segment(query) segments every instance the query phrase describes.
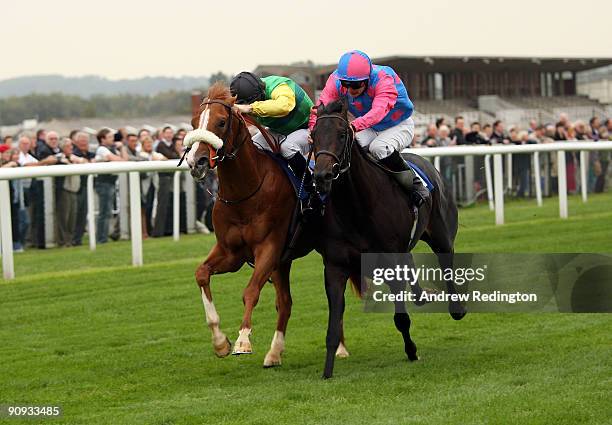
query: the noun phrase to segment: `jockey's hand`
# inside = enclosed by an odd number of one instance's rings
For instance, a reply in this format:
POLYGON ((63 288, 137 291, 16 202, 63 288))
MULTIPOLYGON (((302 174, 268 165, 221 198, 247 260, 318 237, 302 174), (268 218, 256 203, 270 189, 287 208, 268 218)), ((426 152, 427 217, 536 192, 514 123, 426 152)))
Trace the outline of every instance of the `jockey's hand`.
POLYGON ((312 145, 314 143, 312 137, 310 129, 308 132, 308 136, 307 137, 308 143, 312 145))
POLYGON ((243 114, 247 114, 251 113, 253 109, 251 105, 249 105, 235 104, 234 107, 236 109, 241 113, 243 114))

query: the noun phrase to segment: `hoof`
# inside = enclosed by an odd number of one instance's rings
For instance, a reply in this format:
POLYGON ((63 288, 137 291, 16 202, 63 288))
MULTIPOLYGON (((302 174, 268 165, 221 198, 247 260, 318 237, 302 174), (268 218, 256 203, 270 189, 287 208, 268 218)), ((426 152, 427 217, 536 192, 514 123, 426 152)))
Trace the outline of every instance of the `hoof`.
POLYGON ((341 343, 338 347, 337 352, 336 350, 335 356, 338 358, 348 358, 350 354, 347 350, 345 346, 341 343))
POLYGON ((263 365, 264 368, 269 368, 281 366, 281 358, 280 354, 273 354, 269 352, 265 357, 263 365))
POLYGON ((225 341, 224 341, 220 344, 217 345, 213 343, 214 352, 217 357, 222 358, 227 356, 230 354, 232 347, 231 341, 226 336, 225 341))
POLYGON ((419 358, 417 355, 417 349, 416 345, 412 342, 405 347, 405 352, 407 356, 409 361, 413 362, 419 360, 419 358))
POLYGON ((453 304, 449 305, 449 312, 451 316, 454 320, 461 320, 467 313, 467 309, 462 305, 458 303, 453 304))
POLYGON ((237 341, 232 352, 232 356, 233 355, 252 354, 252 350, 251 343, 249 342, 241 341, 237 341))

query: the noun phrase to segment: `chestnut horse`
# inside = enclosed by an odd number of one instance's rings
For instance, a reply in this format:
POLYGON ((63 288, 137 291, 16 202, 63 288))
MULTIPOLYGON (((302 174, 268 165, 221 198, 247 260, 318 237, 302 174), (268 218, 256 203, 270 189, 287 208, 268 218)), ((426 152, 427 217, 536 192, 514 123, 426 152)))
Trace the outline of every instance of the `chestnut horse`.
POLYGON ((270 156, 255 147, 245 120, 233 107, 235 99, 225 85, 216 82, 210 89, 192 122, 194 129, 185 138, 185 145, 189 150, 186 157, 192 176, 199 181, 210 168, 217 167, 219 182, 218 198, 213 210, 213 220, 216 242, 204 262, 196 270, 195 277, 200 288, 208 325, 211 330, 214 350, 219 357, 227 356, 232 351, 231 342, 220 329, 220 320, 214 305, 210 287, 210 275, 238 271, 245 262, 254 263, 254 271, 243 293, 244 315, 232 354, 246 354, 252 352, 249 336, 252 330, 251 316, 264 284, 271 278, 276 291, 277 325, 270 349, 264 358, 264 367, 280 365, 287 325, 291 312, 292 302, 289 277, 292 260, 305 255, 314 248, 314 231, 301 232, 303 236, 288 260, 281 260, 287 241, 290 224, 296 205, 297 199, 293 188, 284 172, 270 156))

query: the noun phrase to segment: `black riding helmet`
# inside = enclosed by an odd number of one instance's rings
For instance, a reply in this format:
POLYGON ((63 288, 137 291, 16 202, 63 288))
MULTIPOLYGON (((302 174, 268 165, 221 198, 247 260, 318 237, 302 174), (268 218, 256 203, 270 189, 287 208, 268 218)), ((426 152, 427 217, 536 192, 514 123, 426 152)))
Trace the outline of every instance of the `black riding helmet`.
POLYGON ((265 100, 265 83, 259 78, 251 72, 241 72, 232 79, 230 86, 231 94, 237 97, 236 104, 250 104, 256 101, 260 101, 265 100))

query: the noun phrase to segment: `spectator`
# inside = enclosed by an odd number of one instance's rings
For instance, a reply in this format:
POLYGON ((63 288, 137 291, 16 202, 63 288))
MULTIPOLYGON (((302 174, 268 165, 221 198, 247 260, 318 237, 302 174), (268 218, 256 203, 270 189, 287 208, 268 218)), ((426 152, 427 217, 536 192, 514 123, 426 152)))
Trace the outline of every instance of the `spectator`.
POLYGON ((595 116, 594 116, 590 119, 589 123, 591 131, 590 138, 595 141, 601 140, 600 139, 600 131, 601 123, 599 117, 595 116))
MULTIPOLYGON (((14 251, 21 252, 25 248, 27 233, 30 223, 28 208, 30 205, 30 192, 32 184, 32 179, 22 179, 18 180, 14 180, 16 201, 17 205, 17 225, 16 232, 13 236, 14 242, 14 251)), ((38 160, 30 154, 30 148, 33 143, 27 135, 21 135, 18 140, 18 146, 19 154, 18 161, 20 167, 39 166, 38 160)))
POLYGON ((491 144, 491 138, 493 133, 493 129, 491 125, 491 124, 486 123, 483 127, 483 137, 485 140, 487 144, 491 144))
POLYGON ((508 144, 509 140, 504 136, 504 127, 502 121, 498 120, 493 123, 493 132, 489 142, 492 144, 501 144, 499 143, 508 144))
MULTIPOLYGON (((46 137, 46 131, 43 129, 39 129, 36 133, 36 142, 32 149, 35 153, 38 150, 39 146, 45 143, 46 137)), ((42 158, 38 158, 36 159, 40 159, 42 158)))
POLYGON ((481 133, 481 127, 479 122, 473 122, 470 127, 470 131, 465 136, 466 144, 486 144, 489 142, 485 138, 481 133))
POLYGON ((436 146, 437 144, 436 140, 438 135, 438 129, 435 124, 429 124, 426 130, 426 134, 421 143, 423 145, 430 147, 436 146))
MULTIPOLYGON (((108 242, 109 224, 112 214, 113 205, 115 198, 115 188, 117 176, 109 174, 100 174, 95 181, 95 189, 99 199, 99 213, 96 225, 96 235, 97 243, 101 244, 108 242)), ((120 156, 114 143, 114 137, 112 132, 107 127, 98 132, 97 137, 99 145, 96 151, 95 158, 95 162, 124 161, 124 159, 120 156)))
POLYGON ((138 145, 138 136, 132 133, 126 134, 126 147, 123 152, 125 156, 124 155, 124 159, 131 161, 145 161, 148 159, 139 154, 138 145))
POLYGON ((450 137, 455 140, 455 145, 462 145, 466 144, 465 136, 466 130, 464 127, 464 118, 461 116, 456 116, 455 119, 455 127, 452 131, 450 137))
POLYGON ((145 137, 150 137, 151 135, 149 130, 142 128, 144 129, 139 130, 138 135, 138 136, 139 143, 143 143, 142 142, 145 137))
POLYGON ((536 120, 532 119, 529 122, 529 127, 527 131, 529 135, 530 134, 536 131, 538 126, 538 124, 536 120))
MULTIPOLYGON (((173 184, 173 173, 159 173, 159 185, 157 193, 157 208, 155 216, 155 222, 152 234, 153 238, 172 234, 172 208, 173 184)), ((179 159, 179 155, 176 151, 173 139, 173 132, 170 126, 165 126, 161 132, 162 137, 156 149, 157 152, 162 154, 168 159, 179 159)))
POLYGON ((7 147, 4 149, 9 149, 13 148, 13 137, 9 135, 5 135, 7 136, 4 136, 1 144, 7 147))
MULTIPOLYGON (((141 174, 141 194, 146 226, 146 236, 152 234, 153 229, 152 220, 153 208, 156 190, 159 185, 158 173, 150 172, 141 174)), ((148 160, 166 160, 167 158, 161 154, 153 150, 153 139, 149 136, 145 136, 142 140, 142 149, 139 155, 148 160)))
MULTIPOLYGON (((568 192, 572 193, 576 193, 575 168, 576 170, 574 152, 566 152, 566 174, 567 188, 568 192)), ((563 121, 559 121, 556 125, 555 141, 560 141, 575 140, 575 131, 572 125, 566 129, 566 125, 563 121)))
MULTIPOLYGON (((76 207, 74 233, 72 243, 73 246, 78 246, 82 245, 82 240, 85 230, 87 218, 87 182, 88 176, 84 175, 80 177, 80 186, 78 191, 76 194, 76 207)), ((83 162, 90 162, 95 158, 95 154, 89 151, 89 135, 84 132, 76 131, 71 138, 73 139, 73 154, 77 157, 83 158, 83 162)))
MULTIPOLYGON (((63 182, 58 179, 61 185, 56 192, 58 195, 56 201, 57 233, 58 237, 57 240, 59 247, 71 247, 73 241, 77 208, 77 194, 81 185, 81 178, 77 175, 63 177, 63 182)), ((62 162, 73 163, 83 163, 87 161, 83 158, 73 154, 73 143, 71 139, 66 138, 61 141, 60 146, 63 155, 62 162)))

